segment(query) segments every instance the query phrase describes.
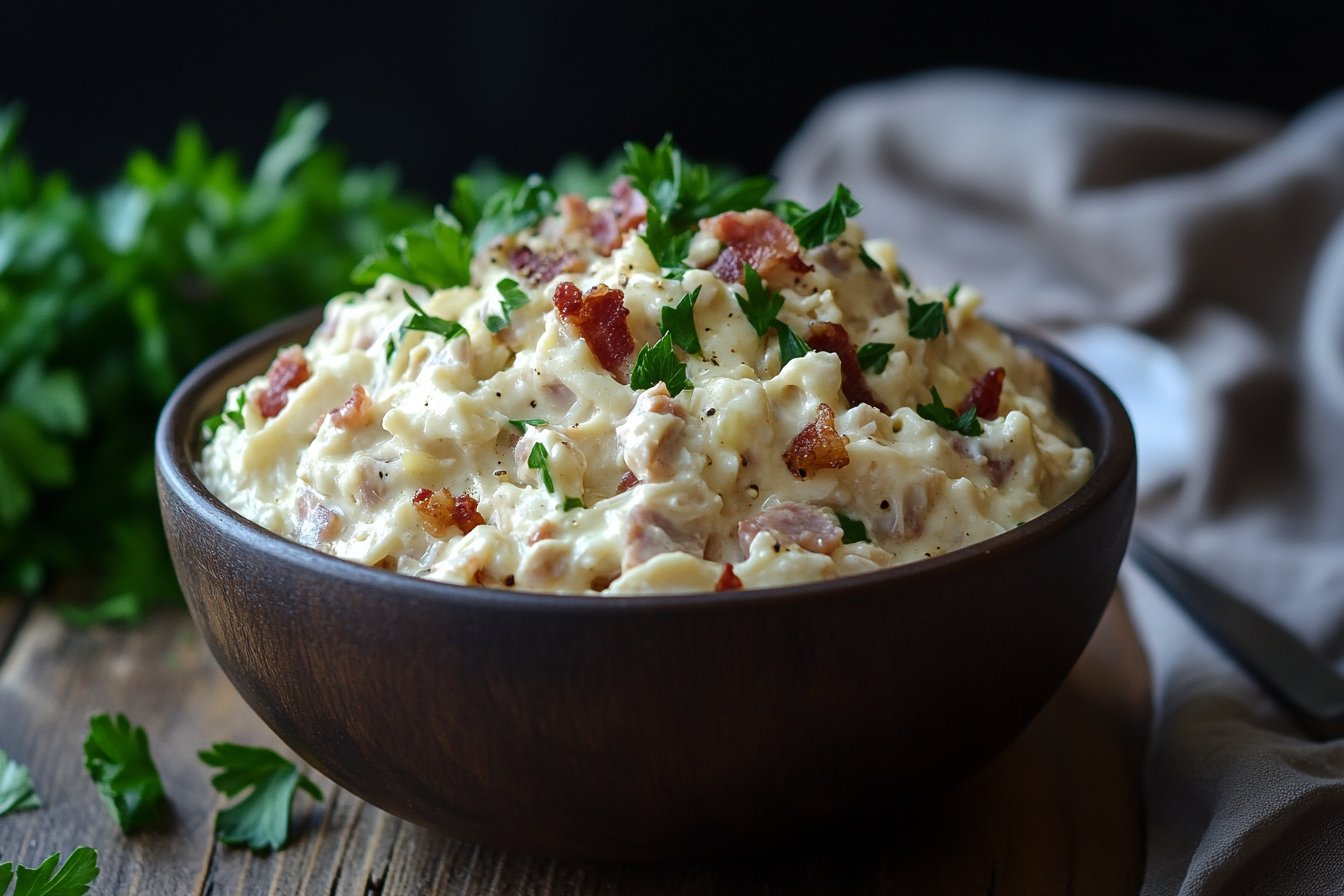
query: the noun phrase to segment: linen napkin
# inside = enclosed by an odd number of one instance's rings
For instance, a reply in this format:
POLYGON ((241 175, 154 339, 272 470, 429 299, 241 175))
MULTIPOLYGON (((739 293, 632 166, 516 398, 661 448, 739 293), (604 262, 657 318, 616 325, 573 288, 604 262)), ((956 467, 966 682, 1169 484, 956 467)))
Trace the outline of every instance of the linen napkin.
MULTIPOLYGON (((1164 547, 1256 604, 1341 668, 1344 657, 1344 135, 1344 93, 1332 95, 1287 123, 1248 109, 1120 89, 1047 81, 992 71, 952 70, 851 88, 822 103, 776 163, 782 193, 815 207, 842 181, 866 207, 860 218, 871 236, 891 237, 917 283, 946 287, 959 280, 985 292, 988 316, 1051 333, 1113 385, 1136 423, 1140 468, 1139 526, 1164 547)), ((1344 741, 1317 743, 1291 721, 1141 573, 1127 564, 1121 577, 1153 674, 1154 713, 1146 778, 1148 844, 1144 894, 1344 893, 1344 741)))

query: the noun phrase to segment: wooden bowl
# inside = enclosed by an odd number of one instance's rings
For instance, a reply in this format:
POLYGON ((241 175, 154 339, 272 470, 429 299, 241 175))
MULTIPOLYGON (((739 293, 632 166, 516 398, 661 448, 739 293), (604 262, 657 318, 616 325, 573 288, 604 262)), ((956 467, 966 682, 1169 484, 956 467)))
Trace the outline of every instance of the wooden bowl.
POLYGON ((899 813, 903 800, 953 783, 987 761, 1023 728, 1062 682, 1089 639, 1115 584, 1135 505, 1135 446, 1131 425, 1119 401, 1098 379, 1054 347, 1016 333, 1054 372, 1057 406, 1097 456, 1096 472, 1078 493, 1044 515, 998 537, 935 558, 847 579, 749 591, 625 598, 565 596, 463 587, 421 580, 344 561, 280 538, 238 515, 209 493, 194 471, 202 419, 219 411, 226 388, 263 371, 281 345, 305 341, 321 318, 317 309, 264 329, 213 356, 183 381, 163 410, 156 437, 159 494, 169 545, 193 618, 217 660, 252 708, 298 754, 342 787, 392 814, 470 841, 530 853, 600 860, 643 860, 753 848, 823 824, 899 813))

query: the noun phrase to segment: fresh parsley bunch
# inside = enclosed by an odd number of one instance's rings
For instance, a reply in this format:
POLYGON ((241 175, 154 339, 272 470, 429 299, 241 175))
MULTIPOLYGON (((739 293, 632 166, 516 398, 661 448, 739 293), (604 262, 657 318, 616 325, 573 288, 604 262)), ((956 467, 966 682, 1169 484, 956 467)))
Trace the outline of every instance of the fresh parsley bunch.
POLYGON ((244 171, 236 154, 212 152, 198 126, 184 125, 167 157, 136 151, 115 184, 101 191, 81 194, 60 174, 41 176, 15 145, 22 113, 17 104, 0 108, 0 590, 36 592, 53 573, 99 572, 101 602, 91 609, 67 608, 73 621, 136 620, 155 602, 179 600, 155 498, 152 439, 160 406, 180 377, 220 346, 277 318, 325 300, 347 288, 351 269, 390 234, 428 216, 428 207, 399 195, 393 170, 348 168, 340 151, 319 141, 329 115, 322 104, 290 105, 281 114, 272 140, 251 172, 244 171))
POLYGON ((82 846, 73 851, 63 865, 59 853, 50 856, 34 869, 8 862, 0 864, 0 896, 4 896, 11 881, 18 879, 11 896, 83 896, 100 873, 97 863, 98 853, 90 847, 82 846))

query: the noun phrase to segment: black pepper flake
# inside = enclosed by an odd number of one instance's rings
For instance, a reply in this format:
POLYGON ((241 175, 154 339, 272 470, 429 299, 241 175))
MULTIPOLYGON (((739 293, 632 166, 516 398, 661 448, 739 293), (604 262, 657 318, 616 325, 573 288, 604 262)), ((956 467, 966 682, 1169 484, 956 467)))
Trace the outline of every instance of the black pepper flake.
POLYGON ((781 549, 781 546, 779 542, 775 542, 773 548, 774 552, 778 553, 781 549))
POLYGON ((515 576, 511 574, 505 577, 504 582, 505 586, 509 587, 513 587, 515 584, 515 576))
POLYGON ((706 416, 714 416, 717 409, 711 408, 706 411, 706 416))
POLYGON ((529 405, 533 408, 537 408, 537 404, 535 400, 531 400, 529 405))
POLYGON ((881 510, 886 510, 890 508, 890 502, 887 500, 883 500, 880 505, 881 510))

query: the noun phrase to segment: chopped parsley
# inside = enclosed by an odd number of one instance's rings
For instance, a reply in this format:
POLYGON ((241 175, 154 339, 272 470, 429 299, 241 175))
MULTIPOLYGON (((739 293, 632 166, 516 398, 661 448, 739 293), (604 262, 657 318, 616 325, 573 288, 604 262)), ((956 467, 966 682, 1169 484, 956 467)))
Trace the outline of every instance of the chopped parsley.
POLYGON ((969 436, 980 436, 984 430, 976 416, 976 408, 972 406, 959 416, 954 410, 944 405, 935 386, 931 389, 932 401, 928 404, 917 404, 916 411, 919 416, 936 424, 942 428, 969 436))
POLYGON ((761 206, 775 183, 769 176, 738 178, 730 171, 688 162, 674 143, 671 134, 667 134, 652 150, 639 142, 627 142, 624 147, 626 158, 622 171, 629 179, 632 186, 645 196, 662 221, 673 231, 693 230, 701 219, 729 211, 744 211, 761 206))
POLYGON ((532 226, 551 213, 556 203, 557 195, 551 184, 538 174, 533 174, 524 180, 511 186, 506 186, 494 193, 484 204, 479 222, 476 226, 472 244, 475 250, 479 251, 495 238, 502 235, 511 234, 532 226))
POLYGON ((542 419, 532 419, 516 420, 510 419, 508 422, 518 429, 520 432, 525 433, 527 426, 543 426, 547 425, 547 421, 542 419))
POLYGON ((631 373, 631 390, 640 391, 651 388, 661 382, 665 384, 671 396, 675 396, 689 387, 686 371, 686 364, 678 360, 673 347, 672 334, 668 332, 656 343, 651 346, 647 344, 640 349, 631 373))
POLYGON ((836 511, 835 513, 842 532, 842 544, 850 544, 870 541, 865 523, 861 520, 836 511))
POLYGON ((493 333, 497 333, 511 323, 511 312, 525 306, 530 300, 527 294, 521 289, 516 281, 510 278, 503 278, 495 285, 501 296, 500 310, 502 314, 487 316, 485 320, 487 329, 493 333))
POLYGON ((431 221, 401 230, 386 237, 379 249, 365 257, 350 275, 356 285, 372 285, 381 274, 388 273, 406 281, 437 289, 469 285, 471 279, 470 264, 473 250, 470 228, 464 228, 457 218, 439 205, 431 221))
POLYGON ((237 397, 235 409, 227 410, 204 421, 202 425, 210 436, 214 435, 225 420, 232 422, 240 429, 245 428, 245 420, 242 412, 246 401, 245 393, 240 389, 237 397))
POLYGON ((771 290, 764 285, 759 275, 750 265, 746 265, 744 273, 746 296, 736 295, 737 301, 748 321, 760 337, 764 337, 784 305, 784 299, 781 292, 771 290))
POLYGON ((949 290, 946 298, 948 307, 955 307, 957 296, 961 288, 960 281, 954 283, 952 287, 949 290))
POLYGON ((881 266, 879 262, 874 259, 867 253, 866 248, 860 245, 859 250, 859 258, 865 267, 871 270, 880 270, 881 266))
POLYGON ((773 323, 779 342, 781 367, 785 366, 792 360, 806 355, 810 349, 791 329, 781 321, 777 319, 773 323))
POLYGON ((702 287, 697 287, 676 305, 663 307, 661 313, 660 332, 664 335, 670 335, 674 343, 689 354, 700 354, 701 346, 696 331, 693 310, 702 287))
POLYGON ((233 806, 219 811, 216 816, 216 833, 219 840, 228 844, 245 845, 256 851, 283 849, 288 838, 292 801, 297 788, 302 788, 316 800, 324 799, 321 790, 292 763, 270 749, 226 743, 214 743, 211 750, 198 752, 199 757, 206 765, 223 770, 211 779, 212 787, 231 798, 251 787, 252 792, 233 806))
POLYGON ((405 323, 400 327, 400 335, 404 338, 407 331, 415 330, 438 334, 446 340, 467 334, 465 327, 455 321, 448 320, 427 314, 405 290, 403 290, 404 299, 416 313, 405 323))
POLYGON ((771 207, 772 212, 791 226, 808 214, 808 208, 793 200, 784 199, 776 202, 771 207))
POLYGON ((396 351, 397 345, 395 338, 389 335, 385 345, 385 356, 386 362, 389 366, 396 351))
POLYGON ((950 333, 943 302, 937 301, 921 304, 910 298, 907 302, 909 311, 908 332, 911 337, 927 340, 931 340, 943 333, 950 333))
POLYGON ((577 497, 565 497, 562 511, 567 512, 574 509, 584 509, 584 505, 582 499, 577 497))
POLYGON ((685 261, 693 235, 692 231, 678 232, 655 208, 651 207, 647 212, 645 232, 641 237, 668 279, 679 279, 688 271, 685 261))
POLYGON ((60 853, 52 854, 35 869, 8 862, 0 864, 0 895, 7 890, 10 882, 17 876, 17 883, 12 896, 84 896, 100 872, 97 863, 98 853, 90 847, 82 846, 74 850, 62 866, 60 853))
POLYGON ((849 190, 842 184, 837 184, 835 191, 830 200, 819 208, 790 222, 801 245, 805 248, 811 248, 834 241, 844 232, 848 218, 856 217, 862 210, 862 205, 852 198, 849 190))
POLYGON ((895 344, 870 342, 861 346, 857 351, 857 358, 861 368, 880 375, 887 366, 890 352, 895 348, 895 344))
POLYGON ((115 721, 107 713, 90 718, 90 733, 84 744, 85 765, 110 813, 125 834, 160 820, 165 795, 161 779, 150 754, 147 736, 142 727, 132 725, 124 715, 118 714, 115 721))
MULTIPOLYGON (((41 804, 36 792, 27 768, 8 757, 4 751, 0 749, 0 817, 12 812, 41 808, 41 804)), ((4 887, 0 887, 1 894, 4 887)))
POLYGON ((896 272, 902 282, 903 286, 908 289, 912 286, 912 281, 907 270, 902 265, 897 265, 896 272))
POLYGON ((539 441, 534 444, 527 461, 528 468, 539 471, 543 483, 548 493, 555 494, 554 484, 548 465, 549 456, 545 445, 539 441))

